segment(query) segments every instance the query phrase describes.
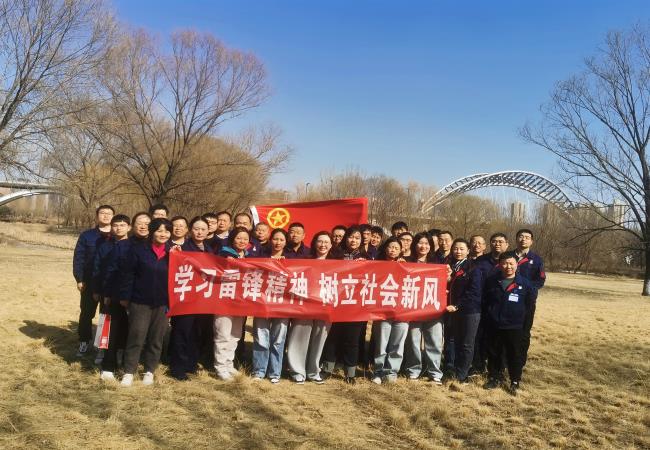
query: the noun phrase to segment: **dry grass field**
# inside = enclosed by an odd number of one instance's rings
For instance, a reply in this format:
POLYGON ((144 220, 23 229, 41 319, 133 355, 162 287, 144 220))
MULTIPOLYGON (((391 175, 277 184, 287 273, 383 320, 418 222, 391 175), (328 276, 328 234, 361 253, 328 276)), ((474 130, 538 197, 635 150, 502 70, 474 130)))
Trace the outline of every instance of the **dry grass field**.
POLYGON ((481 378, 464 387, 453 383, 438 387, 425 382, 409 382, 401 378, 396 384, 377 386, 365 380, 352 387, 334 379, 321 386, 310 384, 298 386, 284 380, 279 384, 256 383, 243 376, 230 383, 219 382, 205 370, 187 383, 177 383, 164 375, 165 367, 160 367, 156 385, 148 388, 137 384, 129 390, 101 382, 91 359, 75 358, 78 298, 71 272, 71 251, 40 246, 18 246, 6 243, 0 246, 2 283, 0 291, 0 448, 11 448, 367 448, 650 448, 650 300, 639 295, 640 282, 635 280, 552 274, 540 296, 530 355, 519 397, 512 397, 503 390, 483 391, 481 378))

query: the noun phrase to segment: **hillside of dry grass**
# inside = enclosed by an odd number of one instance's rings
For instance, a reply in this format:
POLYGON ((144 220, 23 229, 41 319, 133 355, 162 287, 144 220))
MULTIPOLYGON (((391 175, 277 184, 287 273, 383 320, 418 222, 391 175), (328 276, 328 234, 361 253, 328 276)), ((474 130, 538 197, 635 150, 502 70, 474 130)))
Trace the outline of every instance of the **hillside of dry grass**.
POLYGON ((481 378, 466 387, 452 383, 442 387, 401 379, 396 384, 377 386, 365 380, 351 387, 335 379, 320 387, 309 383, 299 387, 284 380, 277 386, 240 377, 231 383, 219 382, 204 370, 187 383, 177 383, 164 375, 165 367, 159 369, 156 386, 148 388, 136 384, 131 390, 101 383, 92 360, 75 358, 78 298, 71 272, 71 251, 39 247, 17 248, 6 244, 0 247, 0 271, 3 281, 0 296, 0 349, 4 366, 0 372, 0 448, 8 448, 292 448, 551 448, 650 448, 650 299, 639 297, 640 281, 634 280, 552 274, 540 296, 530 355, 519 396, 512 397, 502 390, 484 391, 481 378))

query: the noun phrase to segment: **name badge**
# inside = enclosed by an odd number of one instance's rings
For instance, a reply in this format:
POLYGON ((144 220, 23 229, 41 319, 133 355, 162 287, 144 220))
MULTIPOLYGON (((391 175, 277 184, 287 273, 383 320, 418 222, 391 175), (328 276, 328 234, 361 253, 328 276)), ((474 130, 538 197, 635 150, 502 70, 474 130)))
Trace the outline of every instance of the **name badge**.
POLYGON ((508 298, 508 301, 514 302, 518 302, 518 294, 514 293, 511 293, 508 298))

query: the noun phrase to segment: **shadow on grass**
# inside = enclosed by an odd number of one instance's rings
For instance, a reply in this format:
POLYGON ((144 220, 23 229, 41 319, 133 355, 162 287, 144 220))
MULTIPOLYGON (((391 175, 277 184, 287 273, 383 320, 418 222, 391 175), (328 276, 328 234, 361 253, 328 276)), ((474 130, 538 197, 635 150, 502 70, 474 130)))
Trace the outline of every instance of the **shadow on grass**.
POLYGON ((77 357, 78 336, 77 335, 77 321, 69 321, 68 326, 56 326, 45 324, 30 320, 25 320, 23 325, 18 329, 25 335, 33 339, 44 339, 44 346, 49 349, 52 353, 58 356, 69 364, 79 362, 84 370, 90 371, 95 368, 94 362, 95 352, 91 351, 84 357, 77 357))

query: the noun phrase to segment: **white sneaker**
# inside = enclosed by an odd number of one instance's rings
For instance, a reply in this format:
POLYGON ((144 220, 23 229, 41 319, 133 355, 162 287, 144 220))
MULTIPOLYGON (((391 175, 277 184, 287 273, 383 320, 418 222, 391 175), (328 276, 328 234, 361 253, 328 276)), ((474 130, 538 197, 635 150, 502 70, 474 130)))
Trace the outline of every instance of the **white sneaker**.
POLYGON ((382 379, 379 377, 375 377, 371 380, 373 384, 381 385, 382 383, 382 379))
POLYGON ((217 374, 216 375, 219 380, 224 381, 231 381, 233 380, 233 376, 228 372, 217 372, 217 374))
POLYGON ((103 349, 101 349, 97 352, 94 363, 99 366, 102 362, 104 358, 105 350, 103 349))
POLYGON ((113 372, 109 371, 101 371, 100 375, 100 379, 103 381, 114 381, 116 380, 113 372))
POLYGON ((77 357, 80 357, 85 356, 89 349, 89 345, 88 342, 84 341, 83 341, 79 343, 79 345, 77 355, 77 357))
POLYGON ((152 385, 154 382, 154 374, 150 372, 145 372, 144 376, 143 374, 142 384, 146 386, 152 385))
POLYGON ((272 384, 278 384, 280 381, 280 379, 278 378, 271 378, 270 381, 272 384))
POLYGON ((124 375, 120 383, 122 387, 131 387, 133 383, 133 374, 127 374, 129 373, 125 374, 124 375))

